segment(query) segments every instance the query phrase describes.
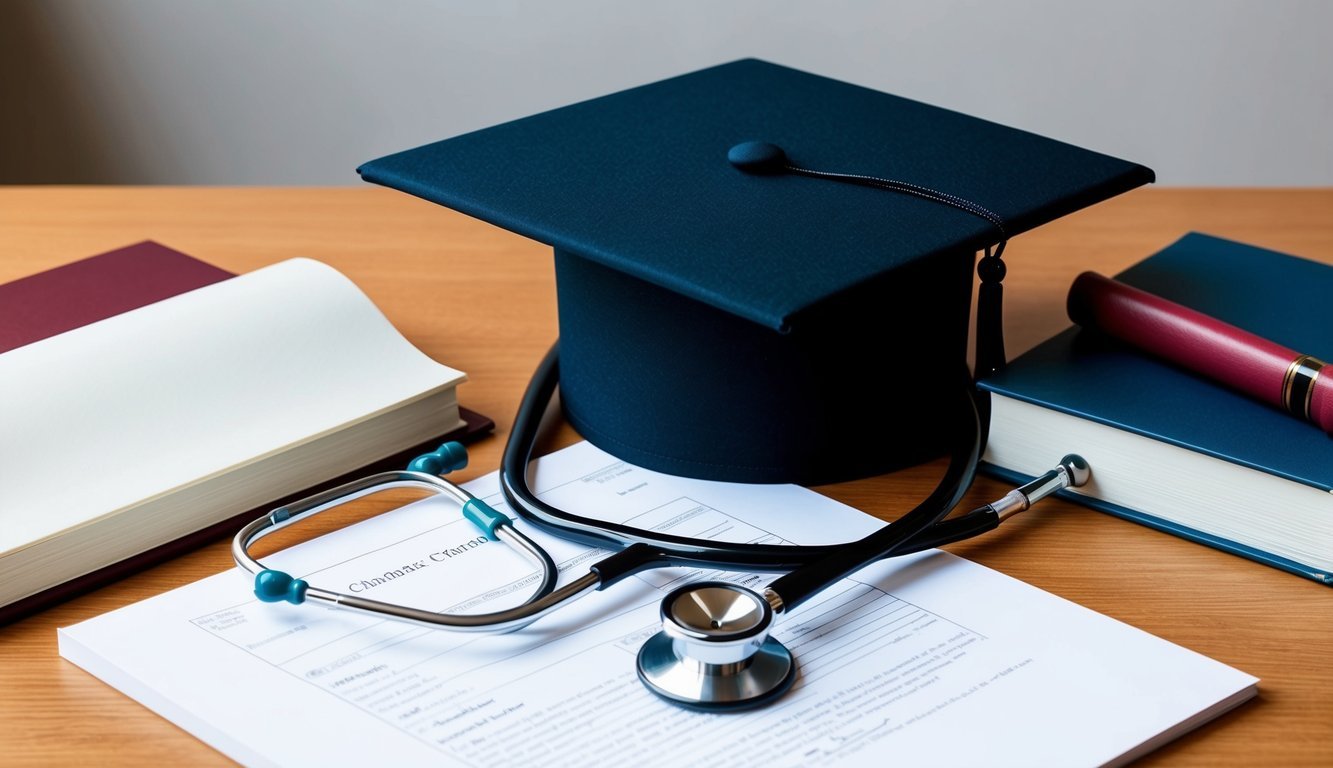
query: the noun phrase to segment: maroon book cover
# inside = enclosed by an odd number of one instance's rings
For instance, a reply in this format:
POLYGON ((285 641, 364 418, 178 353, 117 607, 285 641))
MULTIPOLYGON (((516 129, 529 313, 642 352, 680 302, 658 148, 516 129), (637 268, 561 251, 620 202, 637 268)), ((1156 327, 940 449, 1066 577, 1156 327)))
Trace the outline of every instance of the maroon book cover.
MULTIPOLYGON (((235 276, 231 273, 156 243, 145 241, 0 285, 0 353, 235 276)), ((214 540, 233 535, 238 528, 269 509, 371 473, 403 468, 412 457, 434 449, 447 438, 469 442, 489 433, 495 425, 488 417, 460 407, 465 427, 373 463, 355 471, 266 504, 262 509, 247 510, 176 540, 0 607, 0 624, 5 624, 185 553, 214 540)))
POLYGON ((151 241, 147 241, 105 253, 0 285, 0 353, 201 287, 227 279, 233 274, 151 241))

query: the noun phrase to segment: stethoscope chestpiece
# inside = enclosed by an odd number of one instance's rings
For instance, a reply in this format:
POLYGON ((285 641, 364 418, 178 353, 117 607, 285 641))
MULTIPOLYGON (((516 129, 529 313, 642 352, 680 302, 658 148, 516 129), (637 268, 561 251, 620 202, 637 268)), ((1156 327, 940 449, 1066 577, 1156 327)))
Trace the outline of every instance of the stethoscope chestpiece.
POLYGON ((637 657, 637 675, 649 690, 671 703, 691 709, 710 712, 737 711, 763 705, 785 693, 796 679, 796 665, 790 650, 769 635, 775 615, 765 598, 752 590, 730 582, 708 581, 687 584, 667 594, 660 605, 663 630, 644 643, 637 657))

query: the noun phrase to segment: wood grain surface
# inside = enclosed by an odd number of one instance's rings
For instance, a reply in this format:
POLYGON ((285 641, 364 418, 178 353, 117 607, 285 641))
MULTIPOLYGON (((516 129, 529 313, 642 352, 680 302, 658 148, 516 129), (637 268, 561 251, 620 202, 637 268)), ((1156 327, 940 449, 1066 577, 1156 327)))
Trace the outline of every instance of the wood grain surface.
MULTIPOLYGON (((498 435, 475 446, 465 480, 497 467, 505 434, 531 370, 557 334, 551 257, 546 247, 402 194, 381 189, 0 187, 0 283, 124 245, 150 238, 237 273, 296 256, 313 256, 353 278, 404 334, 427 354, 470 374, 460 391, 461 402, 496 419, 498 435)), ((1333 589, 1064 502, 1049 502, 990 536, 950 547, 954 552, 1260 677, 1260 697, 1146 758, 1143 764, 1201 766, 1333 766, 1333 589)), ((58 656, 55 630, 231 567, 226 541, 218 541, 197 551, 0 630, 0 764, 224 764, 226 758, 58 656)), ((1086 268, 1114 274, 1192 229, 1333 263, 1333 190, 1209 190, 1147 189, 1134 192, 1015 239, 1006 254, 1006 332, 1010 357, 1068 325, 1063 310, 1064 293, 1075 275, 1086 268)), ((931 490, 942 465, 937 463, 888 476, 818 490, 889 520, 931 490)), ((980 505, 1004 492, 1000 483, 982 478, 966 500, 980 505)), ((576 439, 567 429, 557 441, 576 439)))

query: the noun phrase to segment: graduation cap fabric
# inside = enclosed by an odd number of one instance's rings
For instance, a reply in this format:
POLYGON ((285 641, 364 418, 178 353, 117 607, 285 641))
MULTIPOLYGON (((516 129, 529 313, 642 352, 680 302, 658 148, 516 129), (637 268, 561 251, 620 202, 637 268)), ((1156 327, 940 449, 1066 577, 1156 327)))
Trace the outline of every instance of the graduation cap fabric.
POLYGON ((554 246, 560 327, 560 392, 566 418, 591 442, 626 461, 673 474, 734 481, 814 483, 868 476, 941 455, 949 440, 945 412, 958 407, 957 391, 964 377, 973 266, 978 250, 1154 179, 1145 167, 976 118, 757 60, 742 60, 610 95, 374 160, 357 169, 365 179, 416 195, 554 246), (901 183, 920 192, 837 174, 901 183))

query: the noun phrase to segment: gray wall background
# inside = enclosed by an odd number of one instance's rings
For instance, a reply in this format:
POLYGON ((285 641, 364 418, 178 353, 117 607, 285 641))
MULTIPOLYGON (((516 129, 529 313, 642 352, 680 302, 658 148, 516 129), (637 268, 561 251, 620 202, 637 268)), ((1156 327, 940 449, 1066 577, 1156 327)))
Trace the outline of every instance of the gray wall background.
POLYGON ((1318 0, 1046 0, 899 2, 787 2, 682 0, 650 3, 603 0, 431 2, 113 0, 0 0, 0 183, 355 184, 357 163, 380 155, 719 62, 753 55, 984 117, 1148 164, 1166 185, 1333 185, 1333 2, 1318 0))

